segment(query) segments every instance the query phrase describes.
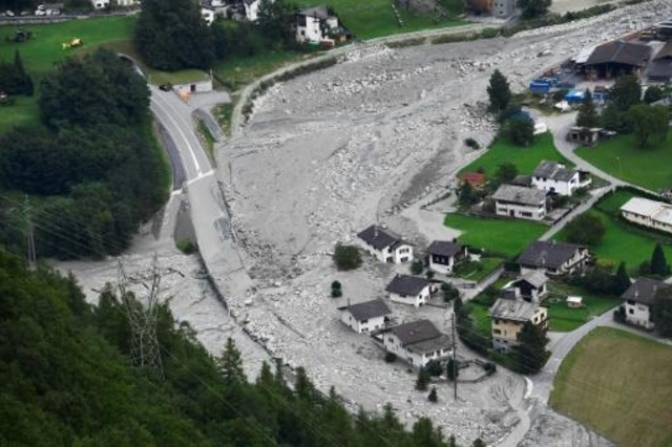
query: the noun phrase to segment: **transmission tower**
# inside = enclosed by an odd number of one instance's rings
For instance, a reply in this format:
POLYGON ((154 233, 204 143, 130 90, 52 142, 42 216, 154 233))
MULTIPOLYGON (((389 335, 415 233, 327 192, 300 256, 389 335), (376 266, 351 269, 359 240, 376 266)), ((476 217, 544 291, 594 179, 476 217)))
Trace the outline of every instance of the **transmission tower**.
POLYGON ((128 278, 120 260, 118 264, 118 285, 120 297, 124 304, 131 331, 131 353, 132 363, 136 366, 154 371, 162 379, 164 378, 160 350, 156 330, 157 326, 158 298, 162 274, 159 269, 156 252, 153 257, 150 273, 146 275, 140 275, 135 278, 128 278), (147 291, 143 299, 136 299, 132 292, 127 291, 128 283, 140 283, 147 291))

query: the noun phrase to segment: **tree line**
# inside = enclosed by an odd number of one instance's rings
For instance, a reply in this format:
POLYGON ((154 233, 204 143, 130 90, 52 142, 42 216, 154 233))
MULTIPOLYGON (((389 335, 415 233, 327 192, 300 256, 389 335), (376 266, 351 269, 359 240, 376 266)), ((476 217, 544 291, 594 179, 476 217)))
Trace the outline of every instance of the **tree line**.
POLYGON ((189 0, 143 0, 141 12, 135 28, 133 39, 135 47, 149 66, 160 70, 173 71, 192 68, 208 70, 216 60, 223 60, 233 57, 244 57, 270 50, 279 51, 295 47, 293 28, 296 6, 284 0, 261 0, 258 11, 258 19, 256 23, 236 22, 219 18, 209 27, 202 18, 200 3, 189 0))
POLYGON ((125 248, 140 223, 148 219, 165 201, 166 169, 152 132, 149 111, 149 91, 143 79, 111 52, 99 50, 82 58, 71 58, 59 64, 54 71, 43 79, 38 103, 43 127, 17 128, 0 137, 0 242, 10 249, 23 251, 27 219, 19 203, 25 194, 33 197, 33 219, 38 255, 65 258, 119 253, 125 248))
POLYGON ((244 372, 241 354, 230 339, 222 349, 222 354, 215 359, 196 341, 194 332, 187 323, 176 323, 166 304, 160 305, 157 318, 157 335, 163 369, 161 375, 132 363, 130 339, 131 329, 119 298, 109 286, 101 293, 98 306, 89 305, 73 277, 65 277, 44 268, 31 273, 19 258, 0 250, 0 445, 105 447, 128 446, 220 446, 241 447, 298 446, 344 446, 455 447, 454 439, 446 437, 426 418, 419 418, 407 431, 388 404, 380 416, 361 411, 353 416, 344 407, 334 389, 327 396, 319 393, 303 368, 297 368, 292 384, 287 382, 280 367, 265 363, 255 381, 249 381, 244 372))

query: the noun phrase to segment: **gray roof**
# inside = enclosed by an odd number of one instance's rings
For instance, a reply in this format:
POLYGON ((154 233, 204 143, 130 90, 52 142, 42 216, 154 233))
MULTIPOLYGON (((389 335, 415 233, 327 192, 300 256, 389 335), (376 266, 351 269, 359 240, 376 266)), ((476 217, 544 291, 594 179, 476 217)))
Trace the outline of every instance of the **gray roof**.
POLYGON ((520 282, 524 281, 528 283, 537 289, 543 286, 548 280, 548 277, 541 271, 535 270, 514 281, 514 284, 518 284, 520 282))
POLYGON ((445 241, 433 241, 427 249, 427 253, 437 255, 450 257, 454 256, 459 253, 464 249, 464 246, 455 242, 445 241))
POLYGON ((384 301, 380 299, 376 299, 339 308, 339 310, 346 310, 350 312, 355 319, 355 320, 360 321, 366 320, 387 315, 392 313, 384 301))
POLYGON ((488 312, 492 318, 525 322, 529 321, 540 307, 537 303, 533 303, 521 300, 515 300, 499 298, 488 312))
POLYGON ((492 197, 494 200, 499 201, 511 202, 525 205, 536 206, 545 204, 547 192, 533 188, 530 188, 504 184, 500 186, 492 197))
POLYGON ((326 5, 320 5, 300 10, 299 13, 301 15, 308 16, 317 18, 322 19, 326 19, 330 17, 328 10, 326 5))
POLYGON ((646 278, 639 278, 623 293, 622 298, 625 300, 631 300, 640 303, 649 305, 653 303, 656 291, 667 284, 662 281, 646 278))
POLYGON ((518 186, 529 187, 531 184, 531 177, 532 176, 520 174, 522 175, 517 175, 511 182, 512 185, 518 186))
POLYGON ((439 338, 443 334, 428 320, 424 319, 399 325, 390 329, 390 332, 397 336, 403 346, 411 345, 422 342, 439 338))
POLYGON ((597 46, 586 62, 586 65, 590 65, 608 63, 618 63, 627 65, 638 66, 647 61, 651 55, 652 50, 650 46, 643 44, 621 41, 613 41, 597 46))
POLYGON ((567 182, 576 174, 577 170, 565 168, 567 167, 554 161, 542 160, 535 170, 533 176, 551 180, 567 182))
POLYGON ((452 339, 449 335, 442 334, 435 338, 430 339, 411 344, 405 346, 408 351, 414 352, 420 354, 434 352, 440 349, 444 349, 452 347, 452 339))
POLYGON ((665 59, 667 60, 660 60, 652 62, 648 66, 647 72, 647 76, 650 78, 669 80, 672 76, 672 61, 665 59))
POLYGON ((558 268, 562 266, 565 262, 572 258, 577 250, 586 248, 579 245, 561 242, 551 241, 535 241, 527 247, 517 260, 518 263, 525 266, 539 267, 558 268))
POLYGON ((374 247, 378 251, 402 242, 402 238, 388 230, 383 228, 378 225, 372 225, 361 232, 357 236, 369 245, 374 247))
POLYGON ((388 292, 406 296, 413 296, 417 295, 426 287, 430 284, 430 281, 425 278, 406 275, 397 274, 387 286, 386 291, 388 292))

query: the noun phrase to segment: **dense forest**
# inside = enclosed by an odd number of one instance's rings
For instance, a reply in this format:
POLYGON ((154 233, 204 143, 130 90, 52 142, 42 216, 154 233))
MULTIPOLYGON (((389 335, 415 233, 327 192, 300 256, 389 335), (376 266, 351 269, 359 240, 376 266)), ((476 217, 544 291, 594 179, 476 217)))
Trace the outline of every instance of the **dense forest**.
POLYGON ((124 249, 140 223, 150 217, 165 201, 167 176, 161 152, 152 133, 149 109, 149 91, 144 80, 110 51, 99 50, 82 58, 71 58, 55 67, 55 71, 43 79, 40 91, 39 106, 43 127, 17 128, 0 137, 0 242, 15 252, 25 246, 26 215, 23 208, 24 195, 31 195, 32 216, 39 255, 65 258, 114 254, 124 249))
POLYGON ((219 18, 209 27, 202 18, 199 3, 188 0, 143 0, 141 12, 135 28, 133 40, 135 46, 147 65, 161 70, 172 71, 191 68, 208 69, 218 60, 225 60, 229 58, 250 56, 266 51, 278 51, 297 48, 292 28, 297 7, 285 0, 261 0, 258 13, 258 23, 240 22, 219 18))
POLYGON ((380 418, 361 412, 355 416, 350 415, 333 392, 328 397, 319 393, 301 368, 297 369, 292 385, 287 383, 280 372, 265 364, 253 383, 244 376, 240 355, 232 341, 223 347, 220 358, 213 358, 195 340, 193 331, 184 323, 177 325, 166 306, 159 308, 157 330, 163 369, 162 375, 131 364, 130 331, 122 304, 109 287, 101 294, 98 307, 88 305, 74 279, 63 277, 49 270, 29 271, 18 257, 0 251, 0 446, 75 446, 79 447, 132 446, 245 446, 376 446, 425 447, 454 446, 454 442, 441 434, 427 418, 418 420, 410 432, 404 429, 389 406, 380 418))

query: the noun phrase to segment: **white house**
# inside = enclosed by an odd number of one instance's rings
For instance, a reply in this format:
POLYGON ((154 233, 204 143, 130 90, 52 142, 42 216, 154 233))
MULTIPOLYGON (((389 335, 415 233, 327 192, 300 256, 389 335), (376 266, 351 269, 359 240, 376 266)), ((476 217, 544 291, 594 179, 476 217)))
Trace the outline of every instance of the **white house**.
POLYGON ((334 30, 339 27, 338 18, 329 14, 326 5, 322 5, 305 9, 298 12, 296 16, 296 39, 298 43, 307 42, 321 42, 328 39, 328 34, 330 30, 334 30))
POLYGON ((431 295, 431 282, 425 278, 406 275, 397 274, 388 285, 386 290, 389 294, 390 301, 411 305, 418 307, 426 304, 431 295))
POLYGON ((672 233, 672 205, 665 203, 637 197, 633 197, 620 208, 622 216, 627 220, 640 225, 665 232, 672 233))
POLYGON ((377 299, 375 300, 359 303, 339 308, 341 312, 341 321, 346 325, 358 333, 368 333, 379 329, 383 329, 385 325, 386 317, 392 313, 383 300, 377 299))
POLYGON ((258 11, 260 0, 243 0, 243 3, 245 14, 246 19, 251 22, 255 22, 258 18, 258 11))
POLYGON ((445 241, 433 241, 427 249, 428 263, 429 269, 439 273, 447 275, 452 273, 456 264, 468 257, 467 248, 464 246, 455 242, 445 241))
POLYGON ((552 241, 535 241, 527 247, 517 260, 520 265, 522 274, 525 275, 534 271, 539 271, 544 273, 548 276, 560 276, 572 274, 582 269, 590 259, 590 255, 586 247, 574 244, 552 241))
POLYGON ((452 339, 448 336, 442 333, 428 320, 420 320, 393 327, 383 334, 383 345, 386 351, 393 353, 399 358, 406 361, 416 367, 423 367, 433 360, 440 360, 449 357, 452 353, 452 339))
POLYGON ((543 271, 533 270, 520 278, 510 282, 503 287, 504 292, 510 292, 514 298, 530 302, 539 302, 543 300, 548 293, 547 286, 548 278, 543 271))
POLYGON ((664 282, 647 278, 638 278, 626 291, 622 296, 624 302, 625 312, 625 318, 627 322, 637 325, 649 330, 654 328, 654 324, 651 320, 651 309, 657 290, 666 285, 664 282))
POLYGON ((492 197, 495 202, 496 210, 496 215, 532 220, 543 220, 547 212, 546 193, 538 189, 504 184, 500 186, 492 197))
POLYGON ((516 6, 516 0, 492 0, 492 12, 493 16, 500 18, 507 18, 515 12, 516 6))
POLYGON ((208 25, 212 25, 214 21, 215 17, 215 12, 213 9, 207 8, 201 8, 201 14, 203 18, 208 25))
POLYGON ((377 225, 373 225, 360 232, 357 236, 363 249, 374 256, 381 262, 393 263, 397 264, 413 260, 413 247, 397 235, 390 231, 377 225))
POLYGON ((575 169, 568 169, 562 164, 552 161, 542 160, 533 173, 531 179, 533 187, 545 191, 567 196, 571 196, 577 189, 588 186, 592 180, 588 174, 579 171, 575 169))

